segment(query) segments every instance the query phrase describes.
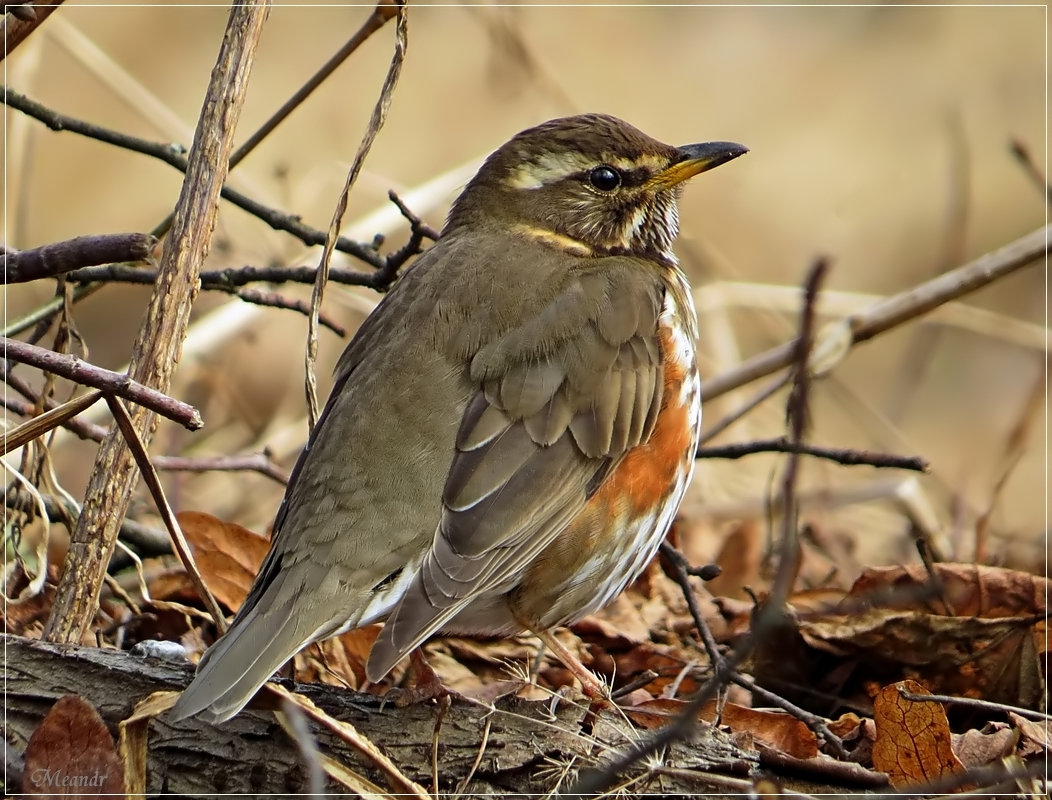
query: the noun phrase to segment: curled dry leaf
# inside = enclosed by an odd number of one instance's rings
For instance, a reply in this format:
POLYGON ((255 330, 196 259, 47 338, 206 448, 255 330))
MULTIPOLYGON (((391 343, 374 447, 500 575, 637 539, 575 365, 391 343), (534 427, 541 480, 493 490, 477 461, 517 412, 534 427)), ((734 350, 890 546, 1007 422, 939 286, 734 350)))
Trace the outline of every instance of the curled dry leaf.
POLYGON ((26 748, 22 790, 24 795, 71 798, 85 798, 106 795, 124 796, 124 771, 112 737, 95 707, 77 695, 65 695, 57 701, 31 736, 26 748))
POLYGON ((1017 754, 1021 757, 1040 756, 1047 757, 1052 754, 1052 742, 1050 742, 1050 730, 1047 723, 1041 723, 1030 720, 1009 711, 1008 715, 1011 722, 1021 732, 1017 754))
POLYGON ((207 585, 219 601, 232 611, 236 611, 241 606, 251 587, 252 583, 269 548, 267 539, 237 524, 226 522, 206 513, 185 510, 177 515, 180 526, 192 548, 195 561, 207 585))
POLYGON ((875 768, 888 774, 892 785, 897 788, 930 782, 939 778, 961 773, 965 768, 953 751, 949 725, 942 705, 934 702, 912 701, 902 695, 903 690, 912 694, 930 694, 917 681, 907 680, 883 687, 874 699, 874 716, 877 730, 873 750, 873 762, 875 768))
MULTIPOLYGON (((1051 584, 1046 579, 1008 569, 958 564, 935 564, 936 585, 932 586, 923 567, 871 569, 864 573, 832 612, 809 595, 789 599, 796 618, 757 646, 755 675, 761 684, 820 714, 833 710, 814 701, 820 695, 841 697, 851 706, 865 709, 869 698, 863 687, 868 680, 882 685, 906 678, 922 680, 932 691, 1032 708, 1043 705, 1047 651, 1045 639, 1046 596, 1051 584)), ((955 709, 954 720, 964 719, 969 712, 955 709)))
POLYGON ((1020 737, 1020 732, 1003 723, 990 723, 981 730, 971 729, 961 734, 952 734, 953 751, 967 768, 983 766, 1002 759, 1013 752, 1020 737))

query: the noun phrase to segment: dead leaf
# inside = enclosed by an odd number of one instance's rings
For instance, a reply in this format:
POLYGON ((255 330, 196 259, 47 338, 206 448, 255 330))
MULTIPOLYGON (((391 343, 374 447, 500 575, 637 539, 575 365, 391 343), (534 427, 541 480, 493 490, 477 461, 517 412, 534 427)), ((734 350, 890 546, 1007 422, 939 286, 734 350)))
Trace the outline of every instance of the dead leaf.
MULTIPOLYGON (((816 736, 801 720, 783 711, 750 708, 733 703, 725 703, 717 722, 736 734, 749 733, 753 739, 794 758, 806 759, 818 756, 818 744, 816 736)), ((687 704, 686 700, 656 699, 623 709, 625 714, 632 722, 646 729, 653 729, 669 723, 680 715, 687 704)), ((717 711, 715 703, 708 703, 698 713, 698 719, 712 723, 717 721, 717 711)))
POLYGON ((109 794, 124 796, 124 772, 113 739, 96 709, 77 695, 65 695, 57 701, 31 736, 26 749, 22 789, 24 795, 70 798, 86 798, 109 794))
POLYGON ((233 612, 239 609, 248 593, 269 548, 269 543, 267 539, 237 524, 226 522, 204 512, 184 511, 177 515, 180 526, 193 550, 194 558, 206 584, 220 602, 233 612))
POLYGON ((897 788, 930 782, 938 778, 963 772, 964 766, 953 752, 949 725, 942 705, 935 702, 913 701, 905 698, 900 690, 915 694, 930 694, 923 686, 915 681, 907 680, 883 687, 874 699, 874 717, 877 729, 873 752, 873 767, 888 774, 892 785, 897 788))
POLYGON ((747 598, 744 587, 757 585, 764 554, 764 536, 762 528, 756 520, 747 520, 736 526, 727 537, 715 561, 721 567, 721 574, 707 583, 707 587, 713 595, 739 599, 747 598))
POLYGON ((634 605, 625 592, 617 597, 615 601, 598 613, 590 615, 570 627, 577 635, 593 639, 599 637, 605 640, 604 644, 607 648, 624 647, 650 641, 650 627, 638 608, 634 605))
POLYGON ((983 730, 971 729, 961 734, 952 734, 953 750, 965 767, 974 767, 983 766, 999 760, 1013 752, 1020 737, 1019 731, 1003 723, 992 723, 984 726, 983 730))
POLYGON ((1047 723, 1043 724, 1020 716, 1010 711, 1008 715, 1011 722, 1020 731, 1020 739, 1017 754, 1021 757, 1026 757, 1052 753, 1049 736, 1049 728, 1047 723))

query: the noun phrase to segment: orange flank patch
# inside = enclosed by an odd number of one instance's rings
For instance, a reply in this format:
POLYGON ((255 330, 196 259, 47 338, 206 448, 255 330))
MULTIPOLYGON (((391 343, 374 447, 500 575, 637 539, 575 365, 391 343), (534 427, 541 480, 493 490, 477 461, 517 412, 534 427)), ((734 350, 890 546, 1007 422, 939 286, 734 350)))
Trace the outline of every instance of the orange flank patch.
POLYGON ((654 430, 648 442, 630 450, 588 503, 590 507, 616 507, 618 499, 627 504, 630 510, 638 515, 649 514, 662 505, 673 486, 687 451, 691 447, 693 430, 688 407, 680 402, 680 391, 687 374, 686 367, 678 358, 674 342, 668 329, 663 327, 660 332, 663 361, 664 395, 654 430))

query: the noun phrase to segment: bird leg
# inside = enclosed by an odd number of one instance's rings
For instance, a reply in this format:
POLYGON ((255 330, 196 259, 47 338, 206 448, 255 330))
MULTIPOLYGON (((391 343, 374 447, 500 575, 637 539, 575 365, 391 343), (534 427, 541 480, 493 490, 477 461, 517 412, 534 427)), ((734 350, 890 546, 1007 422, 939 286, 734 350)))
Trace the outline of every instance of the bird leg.
POLYGON ((551 630, 535 630, 534 634, 538 636, 542 642, 581 683, 584 694, 592 700, 604 704, 609 703, 610 699, 609 689, 564 645, 558 640, 551 630))

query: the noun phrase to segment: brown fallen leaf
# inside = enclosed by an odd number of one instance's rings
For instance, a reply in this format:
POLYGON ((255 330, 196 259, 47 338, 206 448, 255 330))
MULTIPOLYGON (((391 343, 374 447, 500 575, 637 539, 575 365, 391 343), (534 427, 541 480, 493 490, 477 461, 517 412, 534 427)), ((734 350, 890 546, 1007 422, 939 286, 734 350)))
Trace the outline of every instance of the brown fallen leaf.
POLYGON ((989 723, 982 730, 970 729, 961 734, 952 734, 953 750, 964 766, 969 768, 983 766, 999 760, 1013 752, 1020 737, 1019 731, 1004 723, 989 723))
POLYGON ((219 601, 232 611, 236 611, 245 599, 269 547, 267 539, 237 524, 226 522, 204 512, 184 511, 177 515, 180 526, 192 548, 195 561, 207 585, 219 601))
POLYGON ((873 762, 875 768, 888 774, 892 785, 897 788, 930 782, 938 778, 961 773, 965 768, 953 751, 949 726, 944 709, 940 703, 908 700, 902 694, 902 690, 914 694, 930 694, 923 686, 915 681, 907 680, 883 687, 874 699, 874 716, 877 730, 873 750, 873 762))
MULTIPOLYGON (((783 711, 750 708, 733 703, 724 703, 717 722, 735 733, 748 733, 757 741, 794 758, 806 759, 818 756, 818 742, 814 733, 800 720, 783 711)), ((646 729, 653 729, 669 723, 681 713, 687 702, 682 700, 656 699, 623 710, 632 722, 646 729)), ((698 719, 711 723, 717 721, 717 711, 715 703, 708 703, 698 713, 698 719)))
POLYGON ((70 798, 86 798, 108 795, 124 796, 124 772, 113 739, 96 709, 88 702, 76 695, 65 695, 57 701, 31 736, 26 748, 22 788, 23 795, 70 798))
POLYGON ((1008 714, 1011 723, 1020 731, 1020 738, 1017 753, 1020 757, 1027 757, 1039 755, 1047 756, 1052 753, 1052 743, 1050 743, 1049 728, 1048 723, 1042 723, 1027 719, 1012 712, 1008 714))

